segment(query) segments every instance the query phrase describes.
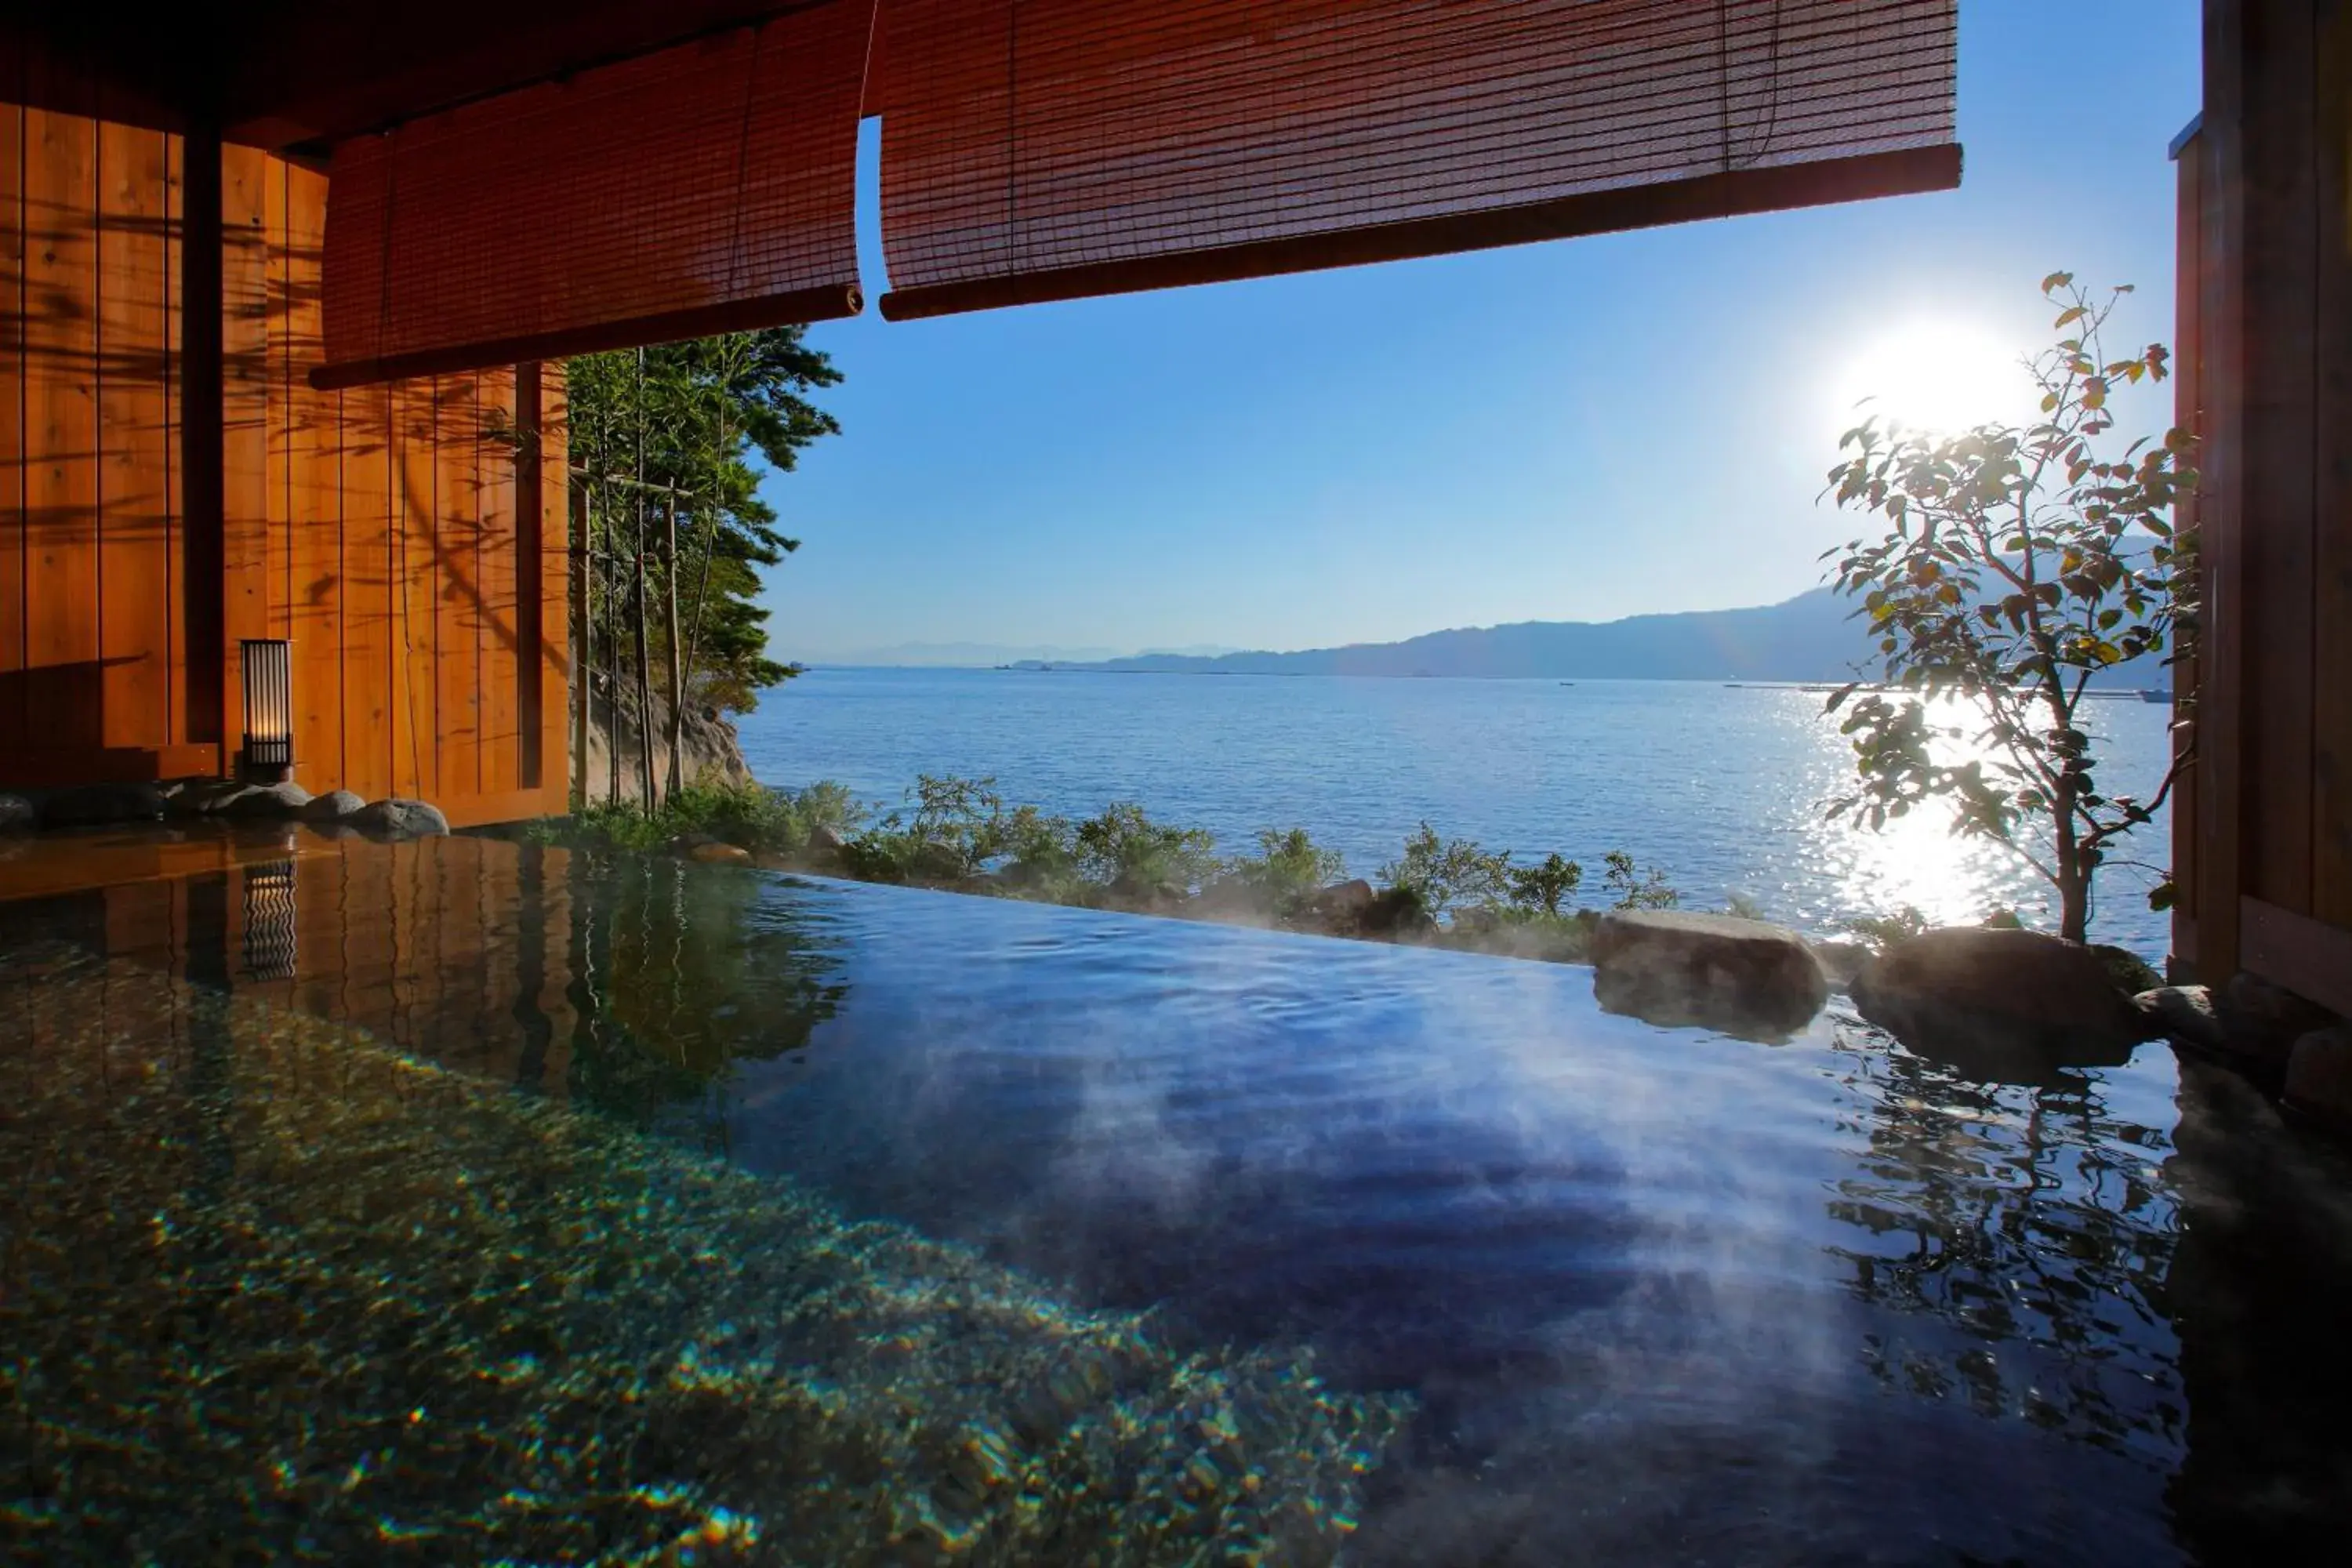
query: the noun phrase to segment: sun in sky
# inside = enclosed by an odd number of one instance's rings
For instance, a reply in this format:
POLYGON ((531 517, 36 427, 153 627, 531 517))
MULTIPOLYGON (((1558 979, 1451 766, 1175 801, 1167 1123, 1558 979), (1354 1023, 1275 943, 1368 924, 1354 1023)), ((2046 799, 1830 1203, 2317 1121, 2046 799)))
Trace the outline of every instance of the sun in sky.
POLYGON ((1841 432, 1868 416, 1935 434, 1954 434, 1988 421, 2015 421, 2032 408, 2032 384, 2023 365, 2021 350, 1990 331, 1962 321, 1923 320, 1897 324, 1874 340, 1845 368, 1832 409, 1841 432))

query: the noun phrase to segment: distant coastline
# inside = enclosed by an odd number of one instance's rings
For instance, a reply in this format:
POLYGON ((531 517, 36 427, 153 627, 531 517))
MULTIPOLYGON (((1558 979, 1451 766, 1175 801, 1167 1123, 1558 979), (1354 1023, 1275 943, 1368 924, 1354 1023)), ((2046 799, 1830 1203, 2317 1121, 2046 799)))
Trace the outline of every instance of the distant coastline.
MULTIPOLYGON (((1716 681, 1728 684, 1834 687, 1850 681, 1872 664, 1875 647, 1850 602, 1823 586, 1771 605, 1640 616, 1607 622, 1536 622, 1438 631, 1399 641, 1280 652, 1154 653, 1108 658, 1046 658, 978 659, 959 667, 1032 673, 1341 676, 1391 679, 1614 679, 1716 681)), ((2129 689, 2147 677, 2138 671, 2095 683, 2112 689, 2129 689)), ((950 668, 926 659, 912 667, 950 668)), ((895 668, 886 660, 866 667, 895 668)))

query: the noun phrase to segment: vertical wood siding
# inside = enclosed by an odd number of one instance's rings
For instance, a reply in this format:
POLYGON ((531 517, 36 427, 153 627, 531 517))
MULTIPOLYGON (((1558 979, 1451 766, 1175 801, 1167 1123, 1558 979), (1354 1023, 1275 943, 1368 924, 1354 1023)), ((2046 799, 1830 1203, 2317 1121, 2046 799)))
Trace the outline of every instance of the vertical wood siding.
POLYGON ((2312 663, 2313 729, 2312 916, 2331 925, 2352 930, 2352 159, 2347 156, 2352 139, 2352 3, 2330 0, 2319 6, 2314 136, 2317 222, 2314 237, 2316 480, 2312 514, 2312 663))
POLYGON ((320 362, 320 269, 329 191, 325 177, 242 147, 222 153, 222 563, 191 583, 182 472, 182 141, 75 114, 0 107, 0 786, 209 774, 232 768, 242 722, 237 638, 272 636, 294 641, 297 780, 307 787, 433 798, 457 823, 509 819, 563 806, 563 731, 538 724, 550 703, 562 713, 567 610, 559 414, 554 458, 515 433, 547 424, 537 372, 449 375, 339 394, 313 391, 308 373, 320 362), (221 680, 217 719, 205 686, 221 680))
POLYGON ((19 106, 0 103, 0 317, 9 327, 0 338, 0 755, 16 754, 25 747, 26 644, 24 583, 26 482, 25 444, 27 266, 23 183, 26 112, 19 106))
POLYGON ((25 713, 27 748, 102 749, 99 616, 99 465, 97 459, 98 305, 102 294, 97 269, 97 121, 46 110, 26 110, 25 166, 25 465, 23 612, 26 625, 25 713))
POLYGON ((2175 816, 2177 867, 2188 869, 2179 945, 2202 977, 2218 980, 2243 966, 2331 1005, 2352 1008, 2352 205, 2347 203, 2352 0, 2212 0, 2207 8, 2205 115, 2181 156, 2182 348, 2181 414, 2200 434, 2198 510, 2204 606, 2194 685, 2197 761, 2194 785, 2175 816))

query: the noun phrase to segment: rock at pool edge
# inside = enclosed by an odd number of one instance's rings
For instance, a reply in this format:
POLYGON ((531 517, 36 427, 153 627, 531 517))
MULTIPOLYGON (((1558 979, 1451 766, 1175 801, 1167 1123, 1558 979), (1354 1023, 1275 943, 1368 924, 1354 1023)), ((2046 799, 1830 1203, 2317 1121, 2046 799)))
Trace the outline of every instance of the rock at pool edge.
POLYGON ((371 803, 349 819, 352 826, 373 837, 396 839, 447 835, 450 827, 444 815, 427 802, 394 797, 371 803))
POLYGON ((2032 1082, 2056 1066, 2120 1066, 2138 1042, 2158 1037, 2163 1029, 2116 983, 2109 962, 2094 949, 2022 929, 1954 927, 1933 930, 1890 947, 1858 976, 1851 993, 1861 1015, 1916 1050, 1960 1067, 1972 1076, 2032 1082))
POLYGON ((1801 1029, 1822 1009, 1829 994, 1829 981, 1808 944, 1797 933, 1769 923, 1730 916, 1676 910, 1613 911, 1601 918, 1591 941, 1596 997, 1604 1009, 1669 1026, 1692 1025, 1747 1036, 1780 1038, 1801 1029))

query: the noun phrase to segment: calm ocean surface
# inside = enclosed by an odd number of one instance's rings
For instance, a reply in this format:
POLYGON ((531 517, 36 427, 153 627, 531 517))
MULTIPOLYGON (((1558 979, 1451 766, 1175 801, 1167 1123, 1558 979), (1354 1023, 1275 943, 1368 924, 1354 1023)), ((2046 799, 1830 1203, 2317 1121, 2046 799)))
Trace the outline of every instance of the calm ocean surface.
MULTIPOLYGON (((1953 840, 1943 820, 1913 819, 1879 835, 1824 821, 1823 805, 1851 777, 1850 752, 1814 693, 1713 683, 1108 675, 1020 671, 821 668, 773 692, 740 724, 744 754, 761 781, 795 787, 829 777, 879 803, 897 804, 919 773, 993 775, 1008 801, 1083 816, 1115 800, 1138 800, 1155 816, 1211 828, 1228 853, 1246 848, 1259 828, 1305 826, 1367 877, 1394 857, 1418 821, 1528 857, 1556 850, 1584 864, 1595 884, 1602 853, 1620 847, 1664 870, 1690 906, 1720 907, 1734 890, 1757 900, 1770 916, 1814 931, 1910 903, 1937 921, 1974 921, 1993 909, 2045 910, 2039 879, 1999 848, 1953 840)), ((2169 707, 2104 699, 2087 705, 2112 793, 2146 793, 2163 774, 2169 707)), ((2093 924, 2095 936, 2159 958, 2168 947, 2168 920, 2146 907, 2147 870, 2113 867, 2093 924)), ((2139 855, 2158 867, 2168 858, 2168 826, 2144 830, 2139 855)))

